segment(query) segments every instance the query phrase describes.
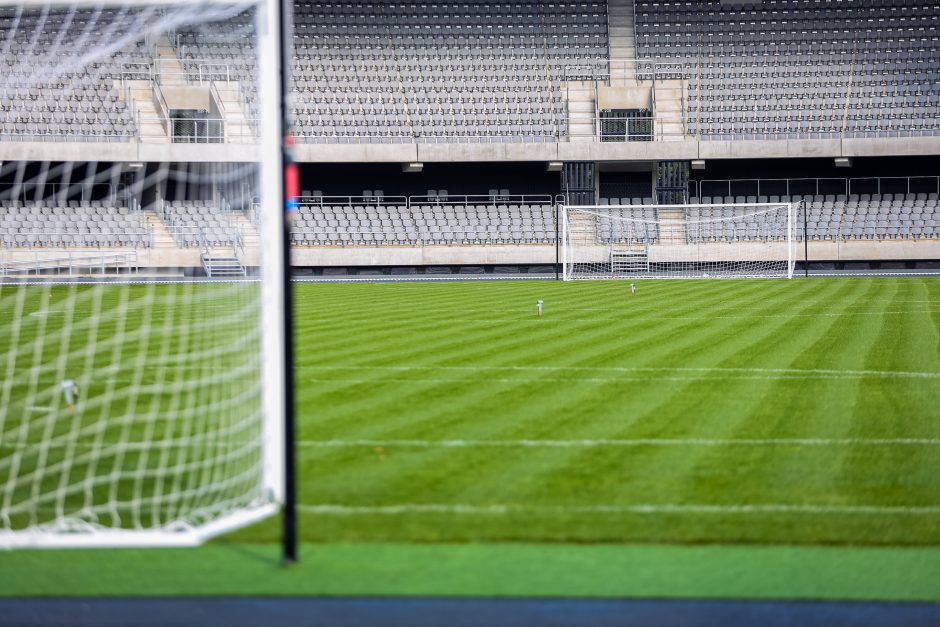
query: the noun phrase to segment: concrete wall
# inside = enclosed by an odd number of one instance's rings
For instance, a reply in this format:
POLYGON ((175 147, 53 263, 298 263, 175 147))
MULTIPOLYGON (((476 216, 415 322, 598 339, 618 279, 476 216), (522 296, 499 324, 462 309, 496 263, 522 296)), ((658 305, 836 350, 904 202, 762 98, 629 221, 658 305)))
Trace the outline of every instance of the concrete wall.
MULTIPOLYGON (((359 144, 299 144, 295 150, 296 161, 315 163, 356 162, 384 163, 405 162, 487 162, 583 160, 590 161, 656 161, 660 160, 781 158, 940 155, 940 136, 932 137, 878 138, 807 140, 769 140, 699 141, 692 137, 677 141, 632 142, 483 143, 359 144)), ((258 146, 253 144, 164 144, 134 142, 0 142, 0 161, 10 161, 203 162, 245 162, 257 159, 258 146)))
MULTIPOLYGON (((551 264, 555 262, 556 249, 554 244, 535 245, 508 245, 393 247, 292 247, 292 265, 299 267, 330 267, 551 264)), ((940 260, 940 239, 914 240, 819 242, 809 242, 809 260, 814 261, 879 261, 940 260)), ((753 257, 756 246, 762 248, 757 254, 760 258, 784 260, 787 254, 785 242, 777 242, 763 245, 703 243, 695 246, 655 245, 649 248, 650 262, 676 261, 687 258, 702 261, 723 261, 753 257)), ((142 268, 160 269, 173 268, 197 268, 201 266, 199 248, 160 247, 138 250, 137 265, 142 268)), ((37 258, 63 258, 67 253, 61 249, 34 250, 8 249, 1 255, 4 261, 31 261, 37 258)), ((604 246, 580 247, 572 260, 580 262, 607 262, 609 249, 604 246)), ((245 266, 258 266, 260 258, 258 248, 250 248, 239 256, 245 266)), ((75 253, 88 254, 124 253, 128 249, 79 249, 75 253)), ((803 244, 798 242, 793 250, 797 262, 804 260, 803 244)))

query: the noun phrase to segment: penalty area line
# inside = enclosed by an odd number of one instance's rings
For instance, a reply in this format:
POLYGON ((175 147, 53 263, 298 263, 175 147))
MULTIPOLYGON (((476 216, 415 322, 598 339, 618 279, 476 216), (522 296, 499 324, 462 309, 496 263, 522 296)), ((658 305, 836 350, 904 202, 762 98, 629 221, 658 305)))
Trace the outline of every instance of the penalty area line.
POLYGON ((318 504, 297 505, 302 512, 320 515, 341 516, 430 514, 466 515, 557 514, 705 514, 725 515, 773 514, 898 515, 915 516, 940 514, 940 505, 914 506, 794 504, 689 504, 643 504, 623 505, 607 504, 585 505, 473 504, 412 503, 365 506, 322 503, 318 504))

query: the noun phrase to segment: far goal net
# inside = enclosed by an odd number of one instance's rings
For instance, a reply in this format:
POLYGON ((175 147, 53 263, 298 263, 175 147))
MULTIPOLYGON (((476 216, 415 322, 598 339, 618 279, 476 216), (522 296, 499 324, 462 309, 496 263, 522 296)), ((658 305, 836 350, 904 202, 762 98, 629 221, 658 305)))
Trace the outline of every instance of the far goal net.
POLYGON ((602 205, 568 206, 562 208, 562 255, 565 280, 594 279, 693 278, 757 278, 792 277, 794 266, 794 205, 785 204, 644 205, 602 205))
POLYGON ((22 0, 0 3, 0 149, 0 547, 187 546, 276 514, 283 502, 284 416, 283 220, 279 81, 276 8, 271 1, 150 2, 141 0, 51 2, 22 0))

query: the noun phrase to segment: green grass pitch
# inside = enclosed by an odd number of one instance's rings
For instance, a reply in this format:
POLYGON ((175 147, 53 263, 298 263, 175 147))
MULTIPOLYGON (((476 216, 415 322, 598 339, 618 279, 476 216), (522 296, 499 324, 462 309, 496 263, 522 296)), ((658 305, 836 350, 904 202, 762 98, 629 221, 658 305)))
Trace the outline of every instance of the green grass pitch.
POLYGON ((929 278, 863 278, 853 279, 641 282, 634 297, 625 282, 546 282, 302 285, 297 290, 299 465, 303 539, 321 541, 473 541, 863 544, 935 544, 940 536, 940 280, 929 278), (543 318, 536 317, 536 300, 546 301, 543 318))
MULTIPOLYGON (((632 296, 627 282, 503 282, 300 284, 296 286, 298 469, 301 540, 316 543, 464 544, 469 543, 601 544, 936 546, 940 537, 940 279, 879 277, 776 280, 643 281, 632 296), (544 316, 536 317, 536 300, 545 300, 544 316)), ((223 316, 225 302, 252 302, 252 296, 217 286, 0 287, 0 326, 7 325, 19 302, 38 307, 18 290, 49 294, 50 301, 100 290, 104 310, 117 295, 150 290, 158 311, 170 293, 178 323, 190 315, 202 332, 211 327, 196 305, 212 301, 212 316, 223 316)), ((238 320, 209 336, 193 333, 194 346, 230 346, 209 367, 194 359, 192 372, 208 377, 231 364, 243 364, 237 342, 247 331, 238 320)), ((271 520, 226 536, 225 543, 262 544, 280 541, 278 521, 271 520)), ((248 375, 230 380, 225 392, 243 403, 254 399, 248 375)), ((19 341, 27 341, 30 329, 54 331, 61 319, 51 315, 25 321, 19 341)), ((154 385, 148 408, 169 403, 154 385)), ((157 350, 157 343, 126 352, 128 356, 157 350)), ((9 332, 0 339, 0 355, 9 350, 9 332)), ((17 423, 8 415, 5 437, 17 423)), ((121 362, 121 369, 132 373, 135 363, 121 362)), ((86 355, 78 345, 70 346, 72 355, 86 355)))

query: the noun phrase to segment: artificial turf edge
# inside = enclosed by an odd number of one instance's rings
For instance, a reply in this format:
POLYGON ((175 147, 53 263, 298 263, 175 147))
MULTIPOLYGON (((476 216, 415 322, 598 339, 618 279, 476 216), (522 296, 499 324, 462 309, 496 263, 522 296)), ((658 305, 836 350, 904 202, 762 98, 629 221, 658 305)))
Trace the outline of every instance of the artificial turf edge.
POLYGON ((501 544, 307 543, 302 545, 299 564, 280 566, 278 545, 217 542, 193 549, 24 550, 0 554, 0 597, 282 596, 652 598, 909 601, 940 601, 940 547, 898 548, 869 547, 614 545, 501 544))

